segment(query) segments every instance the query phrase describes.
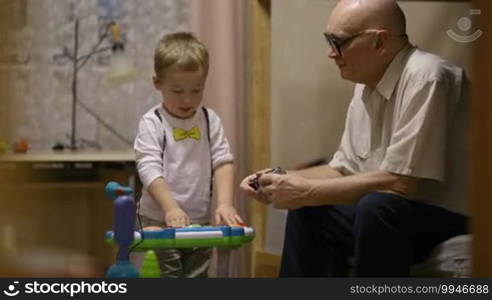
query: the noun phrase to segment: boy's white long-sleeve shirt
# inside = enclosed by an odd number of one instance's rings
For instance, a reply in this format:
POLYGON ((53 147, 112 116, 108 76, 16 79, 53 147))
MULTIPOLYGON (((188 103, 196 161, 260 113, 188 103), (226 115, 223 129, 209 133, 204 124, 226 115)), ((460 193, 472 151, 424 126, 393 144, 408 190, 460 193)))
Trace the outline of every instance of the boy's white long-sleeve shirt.
POLYGON ((158 204, 151 197, 147 190, 148 186, 159 177, 163 177, 171 191, 173 198, 188 215, 192 223, 206 223, 210 221, 210 202, 211 167, 215 168, 222 164, 232 162, 233 158, 220 118, 213 110, 207 108, 209 118, 210 146, 207 135, 207 120, 200 106, 192 118, 186 119, 180 119, 172 116, 159 104, 151 109, 141 118, 134 146, 138 173, 143 186, 142 195, 140 199, 140 214, 152 219, 164 222, 164 213, 158 204), (180 140, 175 139, 172 131, 188 132, 194 128, 198 128, 201 137, 197 140, 196 129, 194 135, 180 140))

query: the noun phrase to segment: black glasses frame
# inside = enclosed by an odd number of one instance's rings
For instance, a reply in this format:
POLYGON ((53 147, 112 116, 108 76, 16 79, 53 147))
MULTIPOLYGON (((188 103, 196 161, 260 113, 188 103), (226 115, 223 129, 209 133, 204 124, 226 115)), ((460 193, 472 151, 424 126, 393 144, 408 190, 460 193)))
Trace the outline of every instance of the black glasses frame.
POLYGON ((328 33, 324 32, 323 34, 327 42, 338 56, 342 56, 342 53, 341 48, 359 36, 370 32, 367 31, 363 31, 348 37, 341 39, 340 38, 328 33))
MULTIPOLYGON (((326 40, 326 41, 336 54, 338 56, 342 56, 342 47, 352 41, 356 38, 364 34, 372 33, 376 33, 379 31, 376 29, 367 29, 348 37, 342 39, 332 34, 325 32, 323 34, 326 40)), ((388 34, 395 37, 405 37, 408 35, 404 34, 388 34)))

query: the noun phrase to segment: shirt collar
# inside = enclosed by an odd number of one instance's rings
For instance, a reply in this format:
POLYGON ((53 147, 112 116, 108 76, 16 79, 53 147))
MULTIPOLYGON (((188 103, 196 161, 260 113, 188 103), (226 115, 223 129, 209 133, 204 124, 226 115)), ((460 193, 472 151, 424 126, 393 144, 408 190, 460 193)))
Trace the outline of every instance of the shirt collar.
POLYGON ((387 68, 383 76, 377 85, 376 89, 386 100, 390 100, 390 99, 399 80, 406 64, 407 59, 409 55, 415 48, 413 45, 408 45, 398 52, 398 53, 387 68))

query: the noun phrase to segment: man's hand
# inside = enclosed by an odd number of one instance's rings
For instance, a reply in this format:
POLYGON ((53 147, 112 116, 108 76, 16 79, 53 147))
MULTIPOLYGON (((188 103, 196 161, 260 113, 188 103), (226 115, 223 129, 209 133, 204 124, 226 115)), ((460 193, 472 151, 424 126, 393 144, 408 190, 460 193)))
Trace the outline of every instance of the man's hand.
POLYGON ((233 206, 224 204, 225 205, 219 205, 216 210, 215 213, 215 223, 216 225, 225 224, 229 226, 238 224, 243 223, 243 221, 233 206))
POLYGON ((177 207, 165 212, 165 221, 167 226, 176 227, 184 227, 190 225, 190 220, 188 216, 181 208, 177 207))
POLYGON ((244 178, 240 184, 240 188, 248 194, 248 195, 265 204, 269 204, 272 202, 267 199, 267 197, 261 192, 261 188, 260 190, 256 190, 249 185, 251 184, 249 184, 252 180, 258 176, 261 176, 271 168, 267 168, 250 175, 244 178))
POLYGON ((268 200, 272 202, 274 207, 278 209, 295 209, 306 206, 306 201, 309 199, 312 187, 308 179, 292 174, 279 175, 273 174, 263 174, 259 180, 260 186, 259 193, 263 194, 266 198, 268 200))

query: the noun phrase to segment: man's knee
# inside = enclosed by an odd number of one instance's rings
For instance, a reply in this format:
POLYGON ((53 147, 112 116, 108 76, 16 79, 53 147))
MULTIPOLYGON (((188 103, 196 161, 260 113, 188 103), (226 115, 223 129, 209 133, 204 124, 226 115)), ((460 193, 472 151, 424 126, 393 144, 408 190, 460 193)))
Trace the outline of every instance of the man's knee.
POLYGON ((384 221, 397 220, 407 215, 410 208, 408 200, 400 196, 387 193, 370 193, 362 197, 357 204, 355 208, 355 220, 370 224, 374 221, 384 221))
POLYGON ((328 207, 323 206, 319 206, 317 207, 304 207, 297 209, 293 210, 289 210, 288 212, 287 221, 291 220, 292 221, 296 220, 303 221, 308 221, 320 218, 326 217, 326 214, 328 207))
POLYGON ((332 228, 339 227, 341 222, 343 223, 342 226, 344 226, 343 219, 345 219, 341 216, 344 212, 340 210, 335 206, 319 206, 315 207, 304 207, 299 209, 293 210, 288 211, 287 220, 287 229, 297 230, 308 231, 316 230, 320 229, 325 230, 332 228))

